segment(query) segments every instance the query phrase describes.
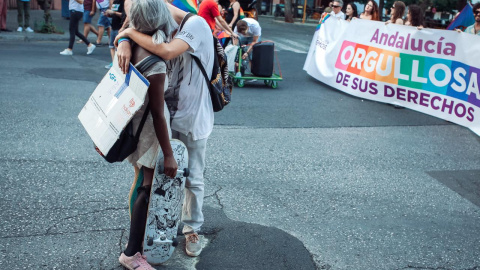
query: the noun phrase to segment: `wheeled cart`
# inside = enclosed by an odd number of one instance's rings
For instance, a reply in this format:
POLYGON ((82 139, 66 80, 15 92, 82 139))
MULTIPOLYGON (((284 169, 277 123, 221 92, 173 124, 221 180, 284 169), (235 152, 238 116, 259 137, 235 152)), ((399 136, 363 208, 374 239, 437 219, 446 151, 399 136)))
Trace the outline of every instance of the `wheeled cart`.
POLYGON ((280 67, 274 49, 274 43, 270 41, 264 41, 254 45, 252 49, 252 56, 251 67, 248 67, 248 60, 242 60, 243 51, 242 47, 239 48, 237 53, 238 63, 238 67, 236 67, 234 72, 228 72, 233 81, 233 83, 239 87, 244 87, 246 82, 260 81, 263 80, 264 84, 275 89, 278 87, 278 81, 282 81, 283 79, 281 75, 280 67), (276 74, 274 65, 275 61, 277 63, 279 74, 276 74))

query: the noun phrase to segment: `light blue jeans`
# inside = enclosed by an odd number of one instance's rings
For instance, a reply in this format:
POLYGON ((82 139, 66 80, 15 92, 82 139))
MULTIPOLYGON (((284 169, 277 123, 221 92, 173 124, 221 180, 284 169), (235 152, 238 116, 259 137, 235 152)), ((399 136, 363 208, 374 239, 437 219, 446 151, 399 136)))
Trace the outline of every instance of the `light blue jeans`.
MULTIPOLYGON (((239 45, 242 46, 240 45, 245 45, 249 44, 253 42, 253 36, 244 36, 241 34, 239 34, 239 45)), ((261 36, 259 36, 257 40, 257 42, 260 42, 261 40, 261 36)))
POLYGON ((204 179, 203 174, 205 166, 205 160, 206 144, 208 138, 194 141, 190 133, 188 136, 172 130, 172 138, 181 140, 187 147, 189 158, 188 166, 190 173, 189 177, 186 178, 185 191, 185 198, 182 210, 182 221, 184 224, 183 233, 187 234, 199 231, 204 221, 204 217, 202 209, 203 208, 204 190, 204 179))

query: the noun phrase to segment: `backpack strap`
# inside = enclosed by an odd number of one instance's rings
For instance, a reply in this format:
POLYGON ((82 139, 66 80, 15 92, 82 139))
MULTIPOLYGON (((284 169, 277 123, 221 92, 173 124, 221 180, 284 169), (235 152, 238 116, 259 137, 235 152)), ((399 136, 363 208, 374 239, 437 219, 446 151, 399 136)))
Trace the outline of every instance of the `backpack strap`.
MULTIPOLYGON (((210 79, 209 79, 207 74, 199 58, 196 56, 192 54, 190 54, 197 64, 202 72, 205 78, 207 85, 209 88, 210 90, 211 86, 210 79)), ((189 13, 187 13, 187 14, 184 18, 181 23, 178 31, 182 31, 181 30, 188 19, 194 15, 195 14, 189 13)))
POLYGON ((154 64, 157 62, 162 61, 163 61, 163 59, 156 55, 150 55, 143 59, 143 61, 135 68, 141 73, 143 73, 154 64))
POLYGON ((187 20, 195 14, 189 13, 187 13, 187 14, 182 21, 179 28, 178 32, 180 32, 184 25, 187 20))
MULTIPOLYGON (((163 61, 163 59, 156 55, 149 55, 136 67, 139 72, 143 73, 154 64, 160 61, 163 61)), ((147 104, 145 111, 143 115, 135 136, 135 140, 137 140, 137 142, 139 138, 149 112, 149 104, 147 104)))
POLYGON ((211 83, 205 70, 199 58, 193 55, 191 55, 193 59, 194 59, 201 71, 206 81, 208 87, 211 92, 211 83))

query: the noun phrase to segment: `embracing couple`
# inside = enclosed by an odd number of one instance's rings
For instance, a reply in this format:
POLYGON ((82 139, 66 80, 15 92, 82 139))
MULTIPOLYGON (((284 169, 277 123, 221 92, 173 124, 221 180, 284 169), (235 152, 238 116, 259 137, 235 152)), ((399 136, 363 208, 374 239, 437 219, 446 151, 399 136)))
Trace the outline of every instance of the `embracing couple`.
MULTIPOLYGON (((144 107, 149 106, 150 112, 143 128, 137 150, 126 159, 138 170, 143 171, 143 182, 132 209, 128 245, 119 258, 120 263, 128 269, 153 269, 142 255, 142 248, 148 203, 147 202, 154 171, 157 154, 163 151, 165 174, 174 178, 178 166, 173 157, 173 152, 169 143, 170 136, 184 142, 188 150, 190 175, 186 181, 185 200, 182 211, 183 233, 186 239, 186 253, 190 256, 198 256, 202 249, 200 237, 198 233, 204 221, 203 211, 205 153, 207 140, 213 129, 214 117, 212 105, 206 80, 198 66, 193 60, 192 55, 197 56, 211 77, 215 55, 211 30, 203 18, 195 15, 183 22, 187 13, 162 0, 125 0, 125 7, 129 27, 119 33, 115 40, 118 62, 122 71, 126 74, 130 62, 136 66, 152 53, 164 59, 142 73, 150 82, 144 107)), ((143 113, 136 114, 132 120, 137 127, 143 113)))

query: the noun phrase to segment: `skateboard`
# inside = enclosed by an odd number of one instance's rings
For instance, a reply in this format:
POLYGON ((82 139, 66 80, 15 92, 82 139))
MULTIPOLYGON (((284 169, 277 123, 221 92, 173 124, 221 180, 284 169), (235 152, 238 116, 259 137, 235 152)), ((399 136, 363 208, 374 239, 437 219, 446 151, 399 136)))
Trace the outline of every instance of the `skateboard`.
POLYGON ((178 243, 177 237, 177 233, 184 196, 184 191, 186 178, 189 174, 188 167, 188 152, 186 146, 180 140, 172 139, 170 141, 176 162, 179 168, 185 168, 182 170, 178 170, 175 178, 170 178, 165 175, 163 166, 164 162, 162 153, 158 155, 151 188, 151 192, 148 209, 143 248, 143 253, 149 263, 154 265, 163 263, 169 259, 178 243))

